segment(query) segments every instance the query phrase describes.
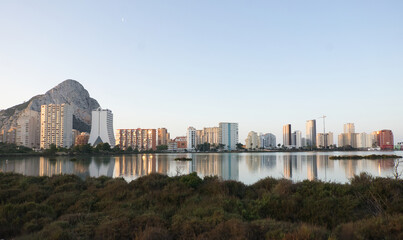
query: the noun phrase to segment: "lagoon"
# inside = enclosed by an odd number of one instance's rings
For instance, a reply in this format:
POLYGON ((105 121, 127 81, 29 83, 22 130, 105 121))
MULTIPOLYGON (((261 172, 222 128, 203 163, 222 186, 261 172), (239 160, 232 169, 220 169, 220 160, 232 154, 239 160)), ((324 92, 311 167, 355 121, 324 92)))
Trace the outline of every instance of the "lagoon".
MULTIPOLYGON (((393 177, 395 159, 371 159, 349 160, 330 160, 328 156, 345 155, 392 154, 403 156, 403 151, 387 152, 371 151, 359 152, 274 152, 220 153, 185 153, 163 154, 140 154, 105 156, 75 156, 73 161, 71 156, 47 157, 0 157, 0 172, 12 172, 30 176, 51 176, 57 174, 75 174, 82 178, 106 176, 116 178, 122 176, 127 182, 152 173, 159 173, 171 176, 186 174, 196 172, 200 177, 216 175, 224 180, 235 180, 248 184, 252 184, 263 178, 269 177, 289 179, 293 181, 318 180, 329 182, 346 183, 355 175, 366 172, 375 177, 393 177), (174 161, 179 157, 192 158, 192 161, 174 161)), ((403 164, 399 164, 399 171, 403 170, 403 164)))

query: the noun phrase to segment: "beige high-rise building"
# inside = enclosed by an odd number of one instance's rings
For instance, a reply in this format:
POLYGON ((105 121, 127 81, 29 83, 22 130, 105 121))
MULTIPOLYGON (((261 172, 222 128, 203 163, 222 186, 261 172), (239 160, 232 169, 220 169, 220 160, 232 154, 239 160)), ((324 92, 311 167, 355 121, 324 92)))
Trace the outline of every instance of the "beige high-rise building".
POLYGON ((168 145, 168 144, 170 140, 170 133, 168 132, 166 128, 158 128, 158 137, 157 146, 164 145, 168 145))
POLYGON ((344 133, 348 134, 349 133, 355 133, 355 127, 354 123, 348 123, 344 124, 344 133))
POLYGON ((54 144, 59 147, 71 147, 72 143, 73 112, 71 107, 67 104, 51 104, 47 105, 41 105, 41 122, 40 147, 46 149, 52 144, 54 144))
POLYGON ((333 137, 333 133, 331 132, 327 133, 318 133, 316 139, 317 147, 320 148, 325 148, 333 145, 334 144, 333 137))
POLYGON ((203 129, 203 141, 211 144, 212 146, 213 144, 218 145, 219 143, 219 127, 208 127, 203 129))
POLYGON ((196 130, 196 134, 195 139, 196 137, 195 143, 196 141, 196 147, 200 144, 201 144, 205 143, 204 138, 204 131, 202 130, 196 130))
POLYGON ((364 132, 365 133, 361 133, 357 134, 357 148, 371 148, 373 143, 372 141, 371 134, 368 134, 364 132))
POLYGON ((357 134, 355 133, 341 133, 343 134, 339 134, 338 139, 338 145, 339 147, 350 146, 354 148, 357 148, 357 134))
POLYGON ((253 131, 250 131, 246 139, 245 140, 246 144, 246 148, 249 149, 256 149, 260 147, 260 139, 257 133, 253 131))
POLYGON ((19 145, 31 148, 39 148, 40 146, 40 113, 36 111, 28 110, 27 110, 18 118, 17 123, 16 144, 19 145))
POLYGON ((148 150, 156 150, 157 137, 156 134, 157 130, 155 129, 143 129, 137 128, 139 129, 117 129, 116 132, 116 145, 120 147, 120 149, 126 150, 126 149, 130 147, 134 150, 135 149, 137 149, 141 151, 148 150))

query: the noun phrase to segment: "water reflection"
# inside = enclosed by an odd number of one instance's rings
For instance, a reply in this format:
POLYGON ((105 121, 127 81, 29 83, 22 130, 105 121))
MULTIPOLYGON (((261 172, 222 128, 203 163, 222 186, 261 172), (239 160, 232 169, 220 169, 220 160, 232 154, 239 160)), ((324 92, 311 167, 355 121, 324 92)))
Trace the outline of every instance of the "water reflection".
MULTIPOLYGON (((227 153, 205 154, 148 154, 111 156, 79 157, 74 162, 68 157, 59 157, 52 159, 45 157, 33 157, 7 158, 0 158, 0 172, 14 172, 32 176, 49 176, 57 174, 76 174, 82 178, 103 176, 116 177, 122 177, 128 181, 153 173, 159 173, 171 176, 186 174, 193 172, 197 172, 199 176, 217 176, 225 180, 235 180, 250 184, 269 176, 277 178, 282 177, 296 181, 300 181, 305 179, 340 182, 348 182, 349 178, 362 172, 367 172, 375 176, 389 177, 393 175, 394 160, 329 160, 329 155, 339 155, 344 153, 318 153, 311 152, 307 153, 247 153, 233 154, 227 153), (190 157, 193 161, 175 161, 175 157, 190 157)), ((396 155, 403 155, 403 152, 395 152, 396 155)))

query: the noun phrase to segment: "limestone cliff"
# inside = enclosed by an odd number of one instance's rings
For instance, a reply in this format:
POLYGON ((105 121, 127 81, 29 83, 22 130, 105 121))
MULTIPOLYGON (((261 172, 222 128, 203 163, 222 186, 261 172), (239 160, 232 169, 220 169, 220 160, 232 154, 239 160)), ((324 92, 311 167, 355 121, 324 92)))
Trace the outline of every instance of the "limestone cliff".
POLYGON ((90 132, 91 120, 91 112, 100 106, 95 99, 91 98, 87 90, 77 81, 68 79, 64 81, 44 94, 35 96, 25 103, 0 111, 0 129, 8 129, 12 127, 16 127, 18 119, 22 116, 29 110, 40 112, 41 105, 50 104, 59 104, 66 103, 71 105, 74 111, 73 120, 73 129, 76 129, 82 132, 90 132))

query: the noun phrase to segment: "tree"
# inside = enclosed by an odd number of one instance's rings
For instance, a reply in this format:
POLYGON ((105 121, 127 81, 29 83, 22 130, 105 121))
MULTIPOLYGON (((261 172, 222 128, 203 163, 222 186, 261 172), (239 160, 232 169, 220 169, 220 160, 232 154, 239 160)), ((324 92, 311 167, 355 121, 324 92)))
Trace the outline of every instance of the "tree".
POLYGON ((121 150, 119 145, 117 145, 113 147, 112 151, 115 152, 119 152, 121 150))
POLYGON ((245 149, 243 147, 243 144, 241 143, 237 143, 236 145, 236 149, 239 150, 245 149))
POLYGON ((109 143, 104 143, 102 147, 102 150, 110 152, 108 151, 111 151, 111 147, 109 143))
POLYGON ((166 145, 159 145, 158 147, 157 145, 157 150, 160 151, 168 150, 168 146, 166 145))
POLYGON ((199 151, 210 151, 210 147, 211 147, 210 143, 205 142, 205 143, 197 145, 196 149, 199 151))
POLYGON ((57 152, 57 148, 55 144, 50 144, 49 149, 46 150, 46 152, 53 155, 54 154, 57 152))
POLYGON ((399 166, 401 162, 402 164, 403 160, 397 159, 396 158, 393 170, 393 177, 394 175, 395 179, 399 179, 403 174, 403 170, 402 169, 399 173, 399 166))

